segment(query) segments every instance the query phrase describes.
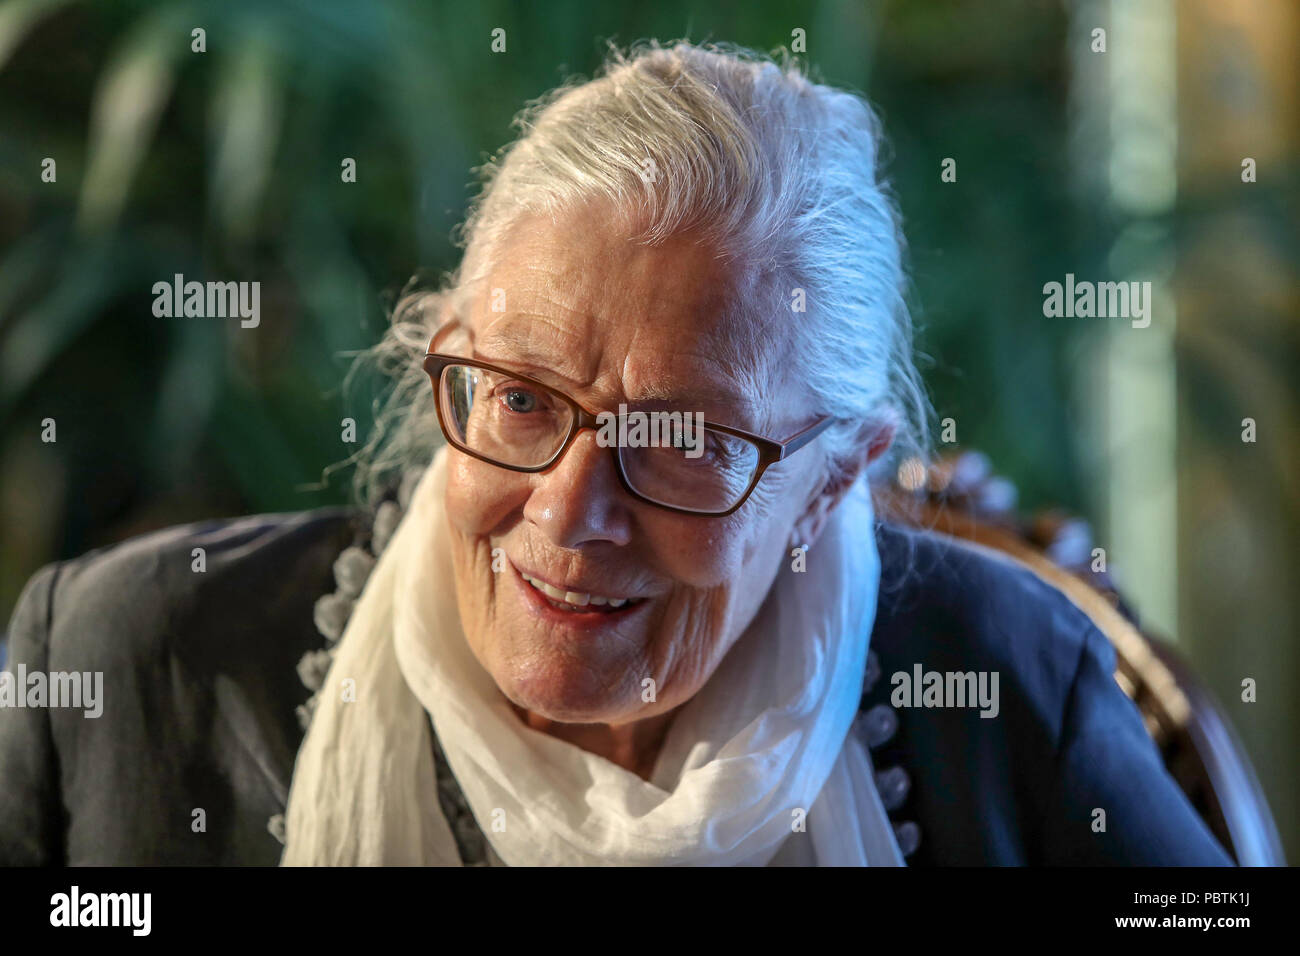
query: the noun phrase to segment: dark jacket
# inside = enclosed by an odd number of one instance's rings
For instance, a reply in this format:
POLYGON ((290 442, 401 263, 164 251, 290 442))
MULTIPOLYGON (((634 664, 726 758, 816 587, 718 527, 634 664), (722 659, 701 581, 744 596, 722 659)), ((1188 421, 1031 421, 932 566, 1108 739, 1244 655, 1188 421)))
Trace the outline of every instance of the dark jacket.
MULTIPOLYGON (((349 510, 324 510, 193 524, 160 531, 40 569, 26 585, 8 628, 9 670, 103 672, 103 714, 95 720, 67 708, 0 708, 0 864, 276 864, 282 849, 267 820, 283 811, 301 731, 294 709, 309 697, 295 670, 302 653, 326 644, 312 622, 315 599, 333 589, 332 564, 359 527, 349 510), (206 551, 206 571, 192 571, 192 548, 206 551)), ((1011 561, 943 537, 881 524, 877 534, 884 571, 871 645, 883 675, 864 699, 864 709, 890 700, 896 671, 998 671, 999 716, 981 719, 976 708, 895 709, 899 729, 872 754, 878 772, 901 766, 892 776, 893 819, 919 823, 921 839, 909 865, 1064 864, 1226 864, 1231 862, 1165 769, 1136 709, 1112 678, 1116 657, 1106 638, 1063 595, 1011 561), (1105 811, 1105 832, 1093 832, 1097 809, 1105 811)))

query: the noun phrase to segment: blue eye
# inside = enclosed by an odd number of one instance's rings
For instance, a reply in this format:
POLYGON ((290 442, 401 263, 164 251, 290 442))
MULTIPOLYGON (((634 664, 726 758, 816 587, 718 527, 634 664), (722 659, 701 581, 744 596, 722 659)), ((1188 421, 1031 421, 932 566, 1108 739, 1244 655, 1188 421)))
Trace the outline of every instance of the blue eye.
POLYGON ((537 410, 537 396, 530 392, 517 388, 506 390, 502 399, 504 404, 510 411, 518 413, 527 413, 537 410))
POLYGON ((669 446, 680 452, 683 457, 704 461, 727 462, 732 456, 732 449, 719 435, 711 431, 705 431, 702 435, 697 433, 688 441, 683 429, 675 429, 669 446))

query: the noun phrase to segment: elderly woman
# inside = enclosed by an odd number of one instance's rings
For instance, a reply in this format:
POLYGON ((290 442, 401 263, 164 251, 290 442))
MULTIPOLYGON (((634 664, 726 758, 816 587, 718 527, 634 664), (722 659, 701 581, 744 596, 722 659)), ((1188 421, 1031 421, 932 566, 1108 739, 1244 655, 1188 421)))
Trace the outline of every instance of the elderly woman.
POLYGON ((11 668, 103 672, 102 718, 46 707, 0 711, 0 859, 6 862, 526 865, 1218 864, 1230 862, 1163 767, 1135 709, 1113 680, 1114 651, 1081 611, 1025 569, 983 551, 876 521, 867 489, 870 466, 925 450, 926 403, 913 363, 896 213, 875 173, 878 129, 865 102, 747 53, 652 44, 611 62, 598 80, 562 89, 528 112, 522 138, 495 164, 465 226, 465 259, 444 289, 406 298, 377 357, 399 377, 358 479, 368 488, 409 475, 359 534, 345 509, 197 524, 161 532, 43 569, 30 581, 11 624, 11 668), (976 675, 985 698, 963 702, 899 690, 920 671, 976 675))

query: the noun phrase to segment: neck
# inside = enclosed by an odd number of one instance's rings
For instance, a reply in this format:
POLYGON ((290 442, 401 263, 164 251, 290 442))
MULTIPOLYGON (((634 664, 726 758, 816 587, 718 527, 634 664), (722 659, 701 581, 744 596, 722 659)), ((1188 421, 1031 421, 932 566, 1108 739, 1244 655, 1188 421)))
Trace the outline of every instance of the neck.
POLYGON ((555 722, 511 703, 512 709, 528 727, 570 743, 579 748, 602 757, 645 780, 649 781, 675 711, 619 725, 571 723, 555 722))

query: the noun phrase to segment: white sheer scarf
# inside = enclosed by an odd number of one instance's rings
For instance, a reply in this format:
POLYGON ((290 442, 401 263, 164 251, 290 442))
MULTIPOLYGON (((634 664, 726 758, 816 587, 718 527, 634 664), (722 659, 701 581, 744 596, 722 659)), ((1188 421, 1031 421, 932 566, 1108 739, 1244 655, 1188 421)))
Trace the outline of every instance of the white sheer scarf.
POLYGON ((859 701, 880 574, 869 497, 855 492, 839 508, 799 574, 785 564, 757 617, 702 690, 675 715, 650 781, 563 741, 523 726, 466 644, 456 606, 443 502, 448 451, 443 448, 420 481, 404 517, 372 573, 346 628, 295 766, 287 807, 284 865, 460 865, 455 839, 439 807, 428 717, 469 805, 498 859, 510 865, 903 865, 893 830, 879 799, 866 749, 850 731, 859 701))

